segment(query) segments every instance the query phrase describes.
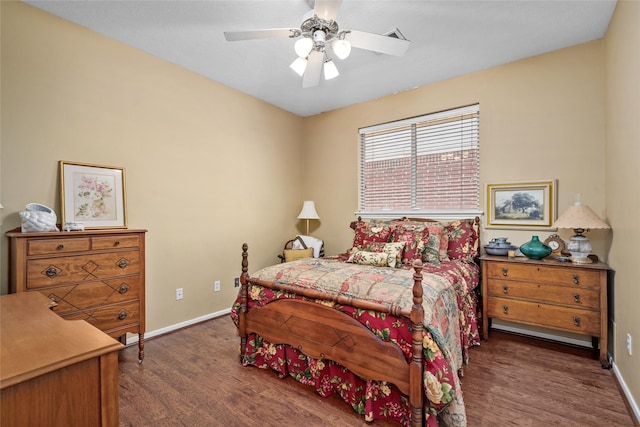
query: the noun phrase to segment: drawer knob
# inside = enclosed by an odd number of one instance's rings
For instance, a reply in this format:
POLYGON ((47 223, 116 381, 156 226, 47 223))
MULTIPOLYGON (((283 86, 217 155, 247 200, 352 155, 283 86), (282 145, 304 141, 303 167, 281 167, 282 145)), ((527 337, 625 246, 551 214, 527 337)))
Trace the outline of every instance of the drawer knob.
POLYGON ((503 306, 503 314, 508 314, 508 310, 509 308, 507 304, 506 304, 504 305, 503 306))
POLYGON ((579 293, 575 293, 573 294, 574 302, 579 303, 580 303, 580 295, 579 293))
POLYGON ((120 320, 123 320, 127 318, 127 313, 125 311, 121 311, 118 316, 119 321, 120 320))
POLYGON ((573 319, 574 325, 578 327, 580 326, 580 317, 578 316, 574 316, 573 319))
POLYGON ((51 278, 55 277, 58 273, 58 271, 57 269, 53 267, 49 267, 45 272, 46 276, 50 278, 51 278))
POLYGON ((503 267, 502 270, 502 272, 503 276, 507 276, 508 270, 508 268, 507 267, 503 267))
POLYGON ((579 276, 578 274, 574 274, 573 277, 573 283, 577 285, 579 284, 579 276))
POLYGON ((126 259, 122 259, 118 262, 118 266, 121 268, 124 268, 128 266, 129 264, 129 263, 126 259))
POLYGON ((129 289, 129 287, 128 286, 123 284, 119 287, 118 292, 121 294, 125 294, 129 289))
POLYGON ((504 284, 506 285, 503 285, 503 293, 506 294, 508 293, 508 285, 504 284))
POLYGON ((63 244, 59 244, 57 247, 58 250, 60 250, 64 249, 64 245, 63 244))
POLYGON ((119 241, 115 241, 114 243, 114 247, 115 245, 116 247, 120 245, 120 242, 119 241))

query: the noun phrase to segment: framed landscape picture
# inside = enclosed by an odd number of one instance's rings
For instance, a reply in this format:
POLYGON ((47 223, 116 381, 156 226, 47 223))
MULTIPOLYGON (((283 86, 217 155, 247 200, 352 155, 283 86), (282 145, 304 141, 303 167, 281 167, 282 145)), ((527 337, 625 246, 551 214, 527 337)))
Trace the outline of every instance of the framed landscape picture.
POLYGON ((487 184, 487 193, 486 191, 488 215, 486 226, 498 228, 518 228, 551 229, 556 216, 556 180, 493 184, 487 184))
POLYGON ((70 222, 83 223, 85 229, 115 228, 127 228, 125 188, 125 170, 121 167, 105 166, 72 162, 60 161, 60 176, 62 225, 70 222))

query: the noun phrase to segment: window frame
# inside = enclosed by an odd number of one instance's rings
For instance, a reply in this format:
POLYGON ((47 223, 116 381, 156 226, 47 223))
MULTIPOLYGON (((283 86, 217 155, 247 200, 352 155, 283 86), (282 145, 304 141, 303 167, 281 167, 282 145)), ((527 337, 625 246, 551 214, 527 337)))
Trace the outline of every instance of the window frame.
MULTIPOLYGON (((479 125, 480 105, 479 103, 441 111, 405 119, 359 128, 358 155, 358 211, 354 214, 364 219, 374 218, 389 219, 404 217, 417 217, 446 220, 465 218, 471 218, 483 215, 482 206, 482 193, 480 179, 480 148, 479 125), (364 189, 363 184, 364 177, 363 140, 365 134, 385 130, 392 128, 409 126, 430 121, 434 121, 455 115, 463 115, 466 114, 478 114, 478 136, 476 144, 478 155, 477 186, 476 190, 478 195, 476 208, 464 209, 415 209, 393 210, 363 210, 364 189)), ((411 192, 415 194, 416 188, 411 188, 411 192)), ((411 156, 417 155, 414 151, 411 156)))

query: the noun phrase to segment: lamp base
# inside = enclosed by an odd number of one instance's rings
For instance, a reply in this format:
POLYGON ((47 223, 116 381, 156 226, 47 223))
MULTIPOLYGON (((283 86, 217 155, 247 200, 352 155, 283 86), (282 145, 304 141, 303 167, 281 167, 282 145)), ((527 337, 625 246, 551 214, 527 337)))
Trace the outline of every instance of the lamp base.
POLYGON ((570 257, 570 259, 571 262, 577 264, 588 264, 593 263, 592 259, 588 257, 575 257, 574 256, 570 257))
POLYGON ((585 236, 581 235, 574 235, 570 240, 567 246, 567 250, 571 255, 570 259, 573 263, 580 264, 587 264, 592 263, 592 260, 588 257, 591 252, 592 247, 589 241, 585 236))

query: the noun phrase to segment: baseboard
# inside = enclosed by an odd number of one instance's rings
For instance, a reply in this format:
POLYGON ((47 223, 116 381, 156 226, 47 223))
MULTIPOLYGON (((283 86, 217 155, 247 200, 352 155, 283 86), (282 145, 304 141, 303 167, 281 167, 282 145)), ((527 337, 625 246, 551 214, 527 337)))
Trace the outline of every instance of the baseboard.
POLYGON ((505 331, 550 340, 556 341, 583 347, 592 348, 592 344, 591 340, 583 340, 559 335, 549 334, 543 332, 527 329, 506 325, 493 323, 490 328, 493 329, 505 331))
POLYGON ((620 387, 626 399, 628 405, 633 413, 635 420, 635 425, 638 425, 640 422, 640 409, 638 405, 626 384, 618 369, 614 361, 612 364, 612 369, 620 387))
MULTIPOLYGON (((231 311, 231 307, 223 310, 192 319, 149 332, 145 332, 144 336, 145 340, 148 339, 175 331, 189 326, 229 314, 231 311)), ((126 346, 130 346, 138 343, 139 339, 137 334, 128 334, 126 338, 126 346)))

